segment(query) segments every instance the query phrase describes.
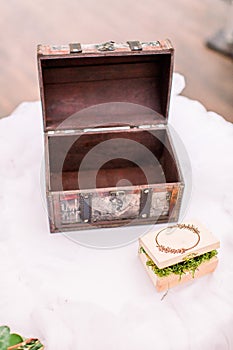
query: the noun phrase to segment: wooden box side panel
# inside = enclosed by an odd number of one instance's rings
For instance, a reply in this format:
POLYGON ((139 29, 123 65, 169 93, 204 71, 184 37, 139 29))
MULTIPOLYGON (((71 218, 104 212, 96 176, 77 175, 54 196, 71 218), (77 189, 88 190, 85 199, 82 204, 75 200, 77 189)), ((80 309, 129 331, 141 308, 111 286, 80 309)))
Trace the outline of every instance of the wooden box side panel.
POLYGON ((56 232, 57 225, 56 220, 56 210, 54 210, 54 196, 51 194, 47 192, 47 213, 49 222, 50 232, 52 233, 56 232))
POLYGON ((180 280, 180 276, 172 274, 171 276, 160 278, 158 278, 157 285, 157 289, 158 291, 162 291, 173 287, 179 285, 183 284, 190 281, 195 280, 201 277, 213 272, 216 268, 218 263, 218 259, 215 257, 210 260, 210 261, 202 263, 202 264, 196 272, 194 278, 190 272, 184 275, 183 275, 180 280))
POLYGON ((179 208, 176 203, 178 199, 177 195, 179 187, 177 184, 161 185, 154 185, 151 189, 147 186, 141 187, 142 186, 124 188, 102 189, 83 192, 79 191, 57 192, 50 192, 48 195, 48 205, 50 225, 51 232, 61 232, 65 231, 107 227, 115 227, 127 225, 139 225, 163 223, 174 221, 173 213, 175 208, 177 217, 179 208))
POLYGON ((187 282, 191 281, 206 275, 213 272, 216 268, 218 263, 218 261, 217 257, 213 257, 210 261, 204 262, 201 265, 196 271, 194 276, 193 278, 192 273, 189 272, 184 275, 180 276, 175 274, 172 274, 166 277, 158 277, 146 263, 148 259, 144 253, 139 253, 139 257, 144 267, 152 282, 156 288, 158 292, 164 291, 169 289, 178 285, 182 285, 187 282))

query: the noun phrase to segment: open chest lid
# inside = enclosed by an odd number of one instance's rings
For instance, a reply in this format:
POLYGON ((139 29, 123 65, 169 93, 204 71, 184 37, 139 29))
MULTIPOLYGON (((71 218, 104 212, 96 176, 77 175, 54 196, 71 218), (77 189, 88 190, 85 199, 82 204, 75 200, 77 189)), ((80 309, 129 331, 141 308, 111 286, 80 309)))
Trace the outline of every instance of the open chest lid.
POLYGON ((198 256, 219 248, 220 244, 219 240, 205 227, 197 221, 190 222, 169 226, 157 231, 150 232, 138 240, 140 245, 157 266, 160 269, 176 264, 193 257, 198 256))
POLYGON ((126 126, 135 127, 147 125, 167 124, 173 66, 173 49, 169 40, 150 42, 135 42, 119 43, 109 42, 102 44, 88 45, 72 44, 60 46, 52 46, 38 45, 38 62, 40 87, 45 131, 56 130, 81 129, 111 126, 126 126))

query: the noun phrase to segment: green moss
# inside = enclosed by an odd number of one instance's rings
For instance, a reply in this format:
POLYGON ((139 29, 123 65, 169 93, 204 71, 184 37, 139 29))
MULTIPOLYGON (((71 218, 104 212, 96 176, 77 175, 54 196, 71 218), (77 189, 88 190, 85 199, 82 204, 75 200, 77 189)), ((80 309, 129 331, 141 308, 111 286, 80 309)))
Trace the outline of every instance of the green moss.
POLYGON ((140 253, 144 253, 147 257, 147 260, 146 265, 151 267, 152 271, 157 275, 160 277, 163 277, 168 276, 173 273, 177 275, 180 275, 180 277, 187 272, 191 272, 194 279, 195 272, 197 269, 203 262, 208 261, 212 258, 217 255, 217 251, 215 250, 208 252, 199 256, 193 257, 190 258, 174 265, 161 269, 159 269, 146 252, 143 247, 140 247, 140 253))

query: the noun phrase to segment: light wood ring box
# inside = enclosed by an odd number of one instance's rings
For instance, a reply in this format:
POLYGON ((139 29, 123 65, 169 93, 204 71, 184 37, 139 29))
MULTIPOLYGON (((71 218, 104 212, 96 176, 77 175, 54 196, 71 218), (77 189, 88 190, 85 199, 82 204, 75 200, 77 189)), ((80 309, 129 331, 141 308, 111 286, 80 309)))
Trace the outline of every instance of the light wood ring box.
POLYGON ((186 261, 190 258, 200 257, 202 255, 208 252, 214 251, 220 247, 220 241, 203 225, 197 221, 192 221, 183 224, 188 225, 192 225, 200 230, 200 240, 197 246, 181 254, 166 253, 160 250, 156 243, 156 235, 163 245, 178 249, 182 247, 187 248, 195 244, 198 238, 196 234, 189 230, 175 228, 161 231, 161 229, 150 232, 144 236, 139 238, 139 257, 150 278, 158 291, 163 291, 175 286, 201 277, 214 271, 218 263, 218 259, 216 255, 211 258, 210 260, 204 261, 200 264, 194 273, 191 271, 187 271, 180 276, 179 274, 172 273, 167 276, 161 277, 154 272, 152 267, 147 264, 150 259, 160 270, 186 261), (157 232, 161 232, 159 236, 157 232))

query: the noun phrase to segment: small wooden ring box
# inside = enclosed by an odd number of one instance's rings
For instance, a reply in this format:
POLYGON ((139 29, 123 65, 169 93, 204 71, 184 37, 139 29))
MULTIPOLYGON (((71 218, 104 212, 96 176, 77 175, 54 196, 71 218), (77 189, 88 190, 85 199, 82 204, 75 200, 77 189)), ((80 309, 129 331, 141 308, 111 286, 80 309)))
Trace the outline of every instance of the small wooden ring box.
POLYGON ((220 242, 209 230, 200 223, 196 221, 192 221, 179 225, 185 227, 184 229, 180 229, 176 224, 159 230, 150 232, 142 237, 139 238, 139 256, 142 263, 154 285, 159 292, 203 276, 214 271, 217 266, 218 261, 216 249, 220 248, 220 242), (163 245, 163 247, 171 247, 178 250, 180 248, 187 248, 187 250, 183 253, 175 253, 161 251, 160 247, 156 244, 156 237, 159 238, 159 244, 163 245), (193 269, 183 267, 183 273, 178 273, 181 271, 179 267, 186 262, 190 261, 190 259, 198 259, 200 265, 193 269), (187 228, 197 228, 199 233, 200 234, 195 234, 195 230, 193 231, 187 228), (189 248, 195 245, 195 242, 199 242, 194 248, 190 249, 189 248), (203 261, 201 260, 203 256, 203 261))

